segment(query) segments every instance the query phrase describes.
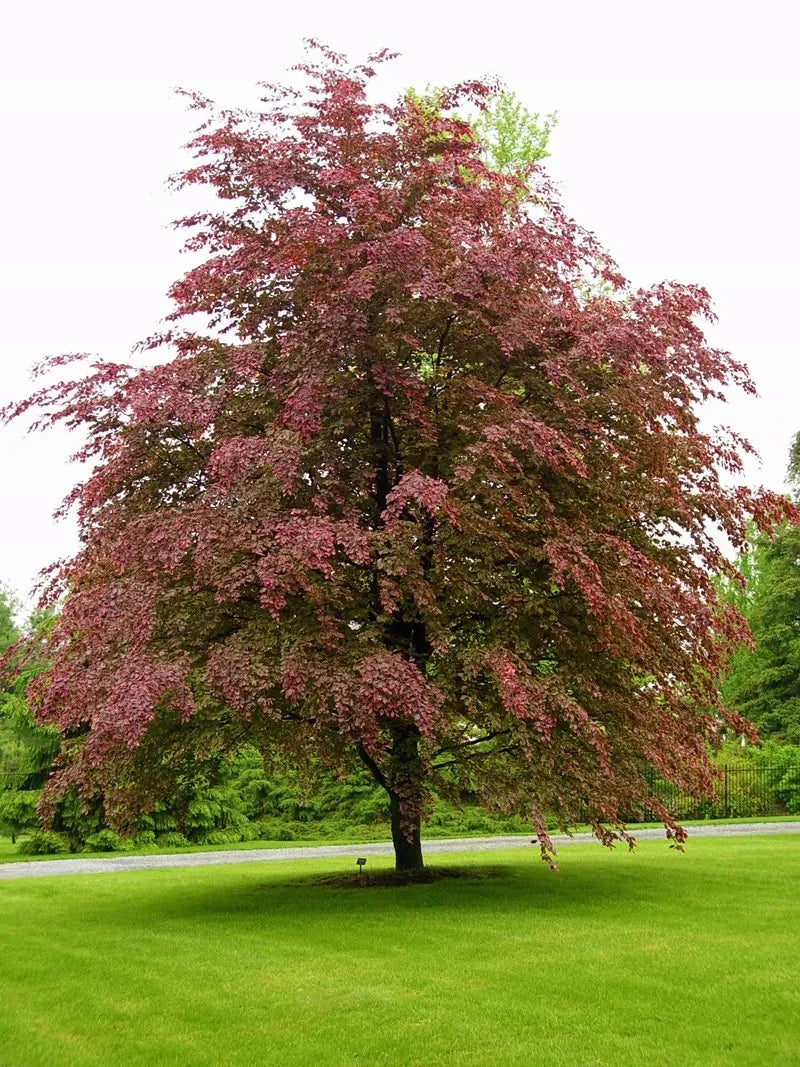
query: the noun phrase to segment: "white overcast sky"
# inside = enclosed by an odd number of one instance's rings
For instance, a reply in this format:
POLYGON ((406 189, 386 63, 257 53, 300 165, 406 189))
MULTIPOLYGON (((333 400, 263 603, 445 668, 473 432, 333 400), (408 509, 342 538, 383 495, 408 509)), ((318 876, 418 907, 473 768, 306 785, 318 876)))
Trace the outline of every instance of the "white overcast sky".
MULTIPOLYGON (((180 150, 195 123, 172 88, 198 88, 226 105, 250 104, 258 80, 279 80, 284 69, 300 58, 302 37, 314 36, 357 59, 386 45, 403 55, 381 74, 380 93, 391 100, 404 88, 492 74, 500 75, 532 110, 560 112, 549 164, 570 214, 596 233, 635 284, 671 279, 704 284, 712 294, 719 319, 711 337, 747 363, 760 391, 759 399, 732 398, 723 419, 750 437, 763 461, 748 468, 748 481, 782 489, 789 439, 800 427, 797 315, 800 310, 800 235, 798 26, 789 3, 738 4, 711 0, 480 3, 447 0, 221 3, 204 0, 141 0, 128 4, 28 0, 5 5, 0 23, 0 361, 0 404, 26 394, 30 366, 46 355, 80 350, 118 358, 154 330, 168 309, 164 291, 181 272, 180 238, 167 224, 184 209, 163 181, 186 160, 180 150)), ((61 435, 27 436, 15 426, 0 431, 0 578, 27 598, 39 569, 76 548, 71 523, 52 524, 51 514, 78 476, 66 461, 72 444, 61 435)))

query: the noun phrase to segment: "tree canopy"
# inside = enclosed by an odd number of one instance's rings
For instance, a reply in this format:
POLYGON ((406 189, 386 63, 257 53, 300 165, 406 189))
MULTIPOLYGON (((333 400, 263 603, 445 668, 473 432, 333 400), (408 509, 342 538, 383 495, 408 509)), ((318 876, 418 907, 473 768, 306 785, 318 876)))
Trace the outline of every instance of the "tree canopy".
POLYGON ((459 111, 486 108, 495 91, 476 81, 439 91, 435 109, 407 93, 394 106, 371 102, 366 90, 386 52, 355 68, 327 48, 312 46, 299 87, 265 86, 259 112, 220 111, 197 93, 189 98, 204 120, 191 144, 196 161, 176 183, 207 188, 217 203, 182 222, 199 263, 172 287, 172 325, 147 344, 159 359, 146 368, 96 360, 75 379, 43 387, 5 417, 37 410, 39 426, 61 421, 84 430, 93 473, 73 493, 84 547, 56 572, 49 596, 67 595, 47 648, 48 669, 28 687, 39 717, 70 735, 66 764, 49 785, 50 801, 73 786, 104 795, 107 814, 119 824, 149 806, 193 755, 251 743, 301 765, 345 770, 360 760, 389 794, 397 864, 405 870, 421 866, 420 820, 432 791, 470 787, 491 807, 530 815, 548 855, 547 815, 566 825, 589 819, 604 843, 623 833, 623 817, 645 805, 661 814, 671 835, 682 836, 647 784, 646 767, 690 790, 710 787, 704 736, 721 719, 746 728, 720 701, 713 681, 742 632, 737 614, 719 602, 712 575, 725 565, 714 529, 741 545, 750 514, 763 526, 788 514, 783 498, 727 485, 721 473, 740 472, 738 437, 702 430, 697 406, 731 386, 752 389, 746 370, 703 338, 710 300, 702 288, 671 283, 633 290, 595 239, 567 216, 541 168, 509 173, 493 168, 480 133, 459 111))

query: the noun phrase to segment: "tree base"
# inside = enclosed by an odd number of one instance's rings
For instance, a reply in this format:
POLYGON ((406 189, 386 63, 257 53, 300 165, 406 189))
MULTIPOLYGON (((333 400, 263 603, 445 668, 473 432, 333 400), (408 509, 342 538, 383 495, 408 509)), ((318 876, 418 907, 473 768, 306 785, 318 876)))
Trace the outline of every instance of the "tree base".
MULTIPOLYGON (((505 873, 504 867, 424 867, 420 870, 406 872, 389 869, 364 874, 317 876, 291 884, 300 887, 313 887, 359 889, 395 888, 410 885, 422 885, 431 884, 444 880, 460 880, 483 881, 500 877, 505 873)), ((285 883, 280 883, 281 888, 285 888, 285 883)))

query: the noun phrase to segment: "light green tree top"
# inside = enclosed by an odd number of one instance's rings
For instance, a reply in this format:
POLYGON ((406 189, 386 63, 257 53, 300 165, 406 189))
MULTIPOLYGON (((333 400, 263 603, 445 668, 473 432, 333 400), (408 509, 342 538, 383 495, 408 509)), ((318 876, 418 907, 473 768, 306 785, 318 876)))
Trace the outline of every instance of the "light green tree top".
POLYGON ((479 114, 473 125, 484 144, 487 161, 494 171, 514 176, 525 174, 532 166, 549 155, 548 146, 550 135, 558 119, 555 112, 542 116, 537 112, 530 112, 513 91, 501 90, 490 101, 485 111, 479 114))
MULTIPOLYGON (((490 168, 499 173, 522 177, 537 163, 549 155, 548 146, 551 133, 557 122, 557 113, 553 112, 543 116, 538 112, 531 112, 513 91, 500 88, 488 101, 485 109, 469 120, 483 146, 485 161, 490 168)), ((442 113, 442 92, 435 87, 429 85, 423 93, 411 88, 405 95, 432 118, 442 113)))

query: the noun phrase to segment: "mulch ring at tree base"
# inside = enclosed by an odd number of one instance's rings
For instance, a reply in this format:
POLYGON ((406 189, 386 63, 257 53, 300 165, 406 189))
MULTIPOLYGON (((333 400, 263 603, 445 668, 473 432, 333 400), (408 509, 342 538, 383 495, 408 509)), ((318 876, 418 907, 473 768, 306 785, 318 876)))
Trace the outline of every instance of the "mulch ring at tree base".
POLYGON ((428 884, 447 879, 455 879, 473 881, 484 881, 501 877, 506 871, 501 866, 483 867, 425 867, 419 871, 401 872, 391 869, 387 869, 366 873, 355 873, 314 876, 289 882, 271 883, 263 887, 267 889, 284 888, 332 888, 361 889, 390 888, 409 885, 428 884))

